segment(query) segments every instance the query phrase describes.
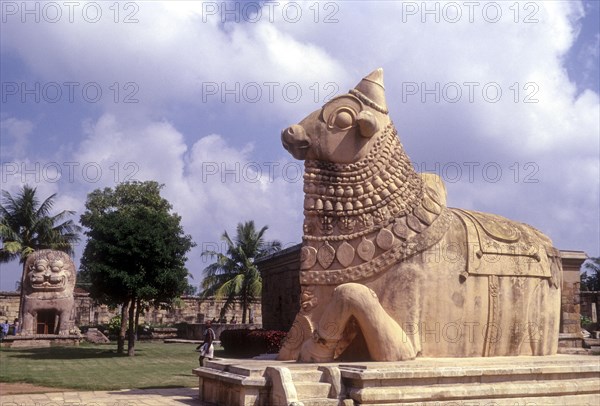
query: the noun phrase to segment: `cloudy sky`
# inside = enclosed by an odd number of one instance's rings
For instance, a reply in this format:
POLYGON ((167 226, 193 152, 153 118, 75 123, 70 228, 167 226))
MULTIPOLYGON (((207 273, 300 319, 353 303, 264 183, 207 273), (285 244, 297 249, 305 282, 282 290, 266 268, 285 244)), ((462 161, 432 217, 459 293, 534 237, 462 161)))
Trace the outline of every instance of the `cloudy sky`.
MULTIPOLYGON (((163 193, 183 219, 184 227, 198 245, 189 255, 188 265, 197 286, 208 263, 199 253, 221 246, 220 235, 246 219, 270 227, 267 236, 290 246, 301 241, 303 164, 287 154, 279 142, 280 129, 297 122, 337 94, 345 93, 374 68, 383 67, 389 109, 403 143, 418 170, 439 173, 447 182, 449 205, 500 214, 534 226, 548 234, 559 249, 584 250, 590 256, 599 256, 599 27, 598 1, 567 1, 487 2, 356 1, 260 2, 41 2, 1 1, 1 188, 15 194, 24 183, 35 186, 42 197, 57 193, 56 210, 75 209, 79 220, 88 192, 129 180, 156 180, 166 185, 163 193)), ((1 264, 0 290, 13 290, 21 272, 17 263, 1 264)), ((83 240, 74 259, 78 265, 83 240)))

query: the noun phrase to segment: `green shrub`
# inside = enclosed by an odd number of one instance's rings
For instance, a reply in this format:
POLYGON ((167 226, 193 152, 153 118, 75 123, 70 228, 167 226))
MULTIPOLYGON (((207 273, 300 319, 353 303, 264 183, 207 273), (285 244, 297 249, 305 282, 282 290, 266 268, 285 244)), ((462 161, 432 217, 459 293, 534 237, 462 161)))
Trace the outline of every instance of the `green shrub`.
POLYGON ((118 315, 111 318, 107 327, 110 336, 113 337, 118 337, 120 332, 121 326, 121 317, 122 316, 118 315))
POLYGON ((580 315, 581 326, 585 326, 593 324, 592 323, 592 319, 586 316, 582 315, 580 315))
POLYGON ((147 338, 151 336, 153 331, 153 327, 149 324, 145 323, 138 325, 137 334, 138 334, 138 338, 143 337, 147 338))
POLYGON ((281 344, 287 333, 282 331, 272 330, 264 330, 236 329, 234 330, 225 330, 220 335, 221 344, 227 354, 235 356, 250 357, 266 353, 276 353, 280 350, 281 344))

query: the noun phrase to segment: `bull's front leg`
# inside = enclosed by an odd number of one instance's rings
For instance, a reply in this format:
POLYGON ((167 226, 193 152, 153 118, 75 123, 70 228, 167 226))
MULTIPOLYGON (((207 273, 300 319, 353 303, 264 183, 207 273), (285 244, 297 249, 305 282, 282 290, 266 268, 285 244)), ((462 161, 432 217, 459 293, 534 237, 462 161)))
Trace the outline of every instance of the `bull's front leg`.
POLYGON ((364 336, 371 359, 375 361, 395 361, 413 359, 416 355, 411 342, 404 331, 395 320, 391 318, 379 302, 375 293, 364 285, 353 283, 339 285, 334 291, 332 299, 328 305, 319 321, 312 340, 308 340, 304 343, 300 352, 300 361, 317 362, 327 362, 333 360, 336 347, 342 338, 345 326, 351 317, 355 318, 364 336))

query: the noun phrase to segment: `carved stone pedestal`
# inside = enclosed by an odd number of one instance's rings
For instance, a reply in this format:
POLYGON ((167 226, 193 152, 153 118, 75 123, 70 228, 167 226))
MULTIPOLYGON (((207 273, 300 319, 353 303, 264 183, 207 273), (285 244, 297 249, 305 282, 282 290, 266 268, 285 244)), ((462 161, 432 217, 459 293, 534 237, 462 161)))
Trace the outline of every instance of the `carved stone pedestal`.
POLYGON ((386 362, 305 364, 287 361, 263 360, 213 360, 205 367, 192 370, 199 378, 199 396, 201 401, 209 404, 235 406, 242 405, 288 406, 292 404, 315 405, 358 405, 362 404, 379 405, 383 404, 432 406, 472 404, 477 405, 600 405, 600 365, 597 357, 576 355, 468 358, 424 358, 396 363, 386 362))
POLYGON ((55 346, 78 346, 83 337, 79 335, 66 335, 44 334, 40 334, 38 335, 30 335, 8 336, 3 339, 2 346, 8 348, 39 348, 55 346))

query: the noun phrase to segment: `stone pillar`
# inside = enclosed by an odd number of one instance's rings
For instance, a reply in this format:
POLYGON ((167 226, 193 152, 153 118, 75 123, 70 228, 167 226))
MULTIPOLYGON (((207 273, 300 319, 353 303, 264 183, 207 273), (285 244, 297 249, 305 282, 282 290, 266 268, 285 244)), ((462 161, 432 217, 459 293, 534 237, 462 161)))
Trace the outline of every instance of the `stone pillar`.
POLYGON ((561 250, 561 254, 563 270, 562 297, 561 298, 561 321, 559 339, 559 347, 564 348, 575 348, 582 347, 583 337, 581 332, 580 319, 580 268, 584 261, 588 258, 585 252, 581 251, 565 251, 561 250))

